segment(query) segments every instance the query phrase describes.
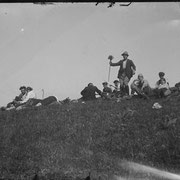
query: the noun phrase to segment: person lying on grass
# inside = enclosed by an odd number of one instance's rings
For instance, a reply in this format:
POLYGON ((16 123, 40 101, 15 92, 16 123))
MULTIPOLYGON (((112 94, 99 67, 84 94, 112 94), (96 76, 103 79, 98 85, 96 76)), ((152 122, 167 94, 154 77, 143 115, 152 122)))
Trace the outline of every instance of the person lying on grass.
POLYGON ((26 108, 38 106, 47 106, 52 104, 59 103, 58 100, 59 99, 55 96, 49 96, 43 99, 30 98, 26 103, 16 108, 16 110, 24 109, 26 108))

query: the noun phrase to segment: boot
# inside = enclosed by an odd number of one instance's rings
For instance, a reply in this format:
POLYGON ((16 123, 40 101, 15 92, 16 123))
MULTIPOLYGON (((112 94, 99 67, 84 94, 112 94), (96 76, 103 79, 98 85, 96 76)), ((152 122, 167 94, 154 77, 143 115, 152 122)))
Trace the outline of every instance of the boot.
POLYGON ((120 87, 120 92, 122 98, 125 94, 125 89, 123 85, 121 86, 120 87))

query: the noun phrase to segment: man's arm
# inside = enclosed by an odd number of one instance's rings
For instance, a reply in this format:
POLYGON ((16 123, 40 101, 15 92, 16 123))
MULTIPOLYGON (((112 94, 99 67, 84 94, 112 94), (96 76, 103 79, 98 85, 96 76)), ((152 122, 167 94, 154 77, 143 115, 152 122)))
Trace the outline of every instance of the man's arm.
POLYGON ((134 71, 136 71, 136 67, 133 61, 131 59, 131 67, 132 67, 134 71))
POLYGON ((96 91, 101 97, 102 93, 101 90, 99 90, 96 86, 96 91))
POLYGON ((85 93, 87 88, 84 88, 81 92, 82 97, 85 93))
POLYGON ((143 90, 144 88, 149 86, 150 88, 150 86, 147 80, 144 80, 144 81, 143 85, 141 89, 143 90))
POLYGON ((120 61, 116 63, 112 63, 112 62, 111 60, 109 64, 111 65, 109 66, 120 66, 121 64, 121 62, 120 61))

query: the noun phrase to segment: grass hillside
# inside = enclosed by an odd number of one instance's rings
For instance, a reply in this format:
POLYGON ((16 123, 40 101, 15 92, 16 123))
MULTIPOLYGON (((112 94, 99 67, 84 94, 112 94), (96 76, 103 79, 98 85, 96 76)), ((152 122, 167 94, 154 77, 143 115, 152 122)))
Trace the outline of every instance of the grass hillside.
POLYGON ((110 174, 126 174, 127 172, 118 166, 118 162, 124 159, 168 170, 172 172, 178 172, 179 168, 180 160, 180 100, 173 98, 170 100, 158 100, 158 102, 162 105, 162 109, 152 109, 152 106, 157 100, 152 100, 148 101, 141 99, 122 100, 121 102, 107 101, 103 101, 89 102, 85 104, 81 103, 77 103, 61 105, 54 105, 47 107, 39 107, 17 111, 0 112, 0 178, 9 179, 15 179, 19 180, 24 179, 31 180, 36 172, 42 179, 70 179, 85 178, 91 170, 95 179, 100 174, 102 178, 110 174))

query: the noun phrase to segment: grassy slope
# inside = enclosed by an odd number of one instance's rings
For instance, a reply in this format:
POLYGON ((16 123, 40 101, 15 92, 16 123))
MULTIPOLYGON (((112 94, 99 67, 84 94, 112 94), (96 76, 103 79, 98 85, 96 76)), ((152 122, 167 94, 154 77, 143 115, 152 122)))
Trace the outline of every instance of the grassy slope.
POLYGON ((142 99, 135 99, 118 102, 91 102, 84 104, 69 104, 61 106, 40 107, 32 109, 27 109, 19 111, 3 112, 0 115, 0 137, 1 141, 0 146, 0 177, 16 179, 29 179, 36 172, 47 178, 57 179, 62 174, 74 177, 86 177, 89 171, 104 174, 122 171, 117 165, 120 159, 125 159, 149 165, 166 169, 179 169, 180 157, 180 119, 177 120, 175 126, 171 125, 167 129, 163 129, 161 125, 164 121, 167 114, 171 119, 180 117, 180 101, 174 98, 170 101, 159 101, 163 108, 158 110, 152 109, 153 101, 148 102, 142 99))

